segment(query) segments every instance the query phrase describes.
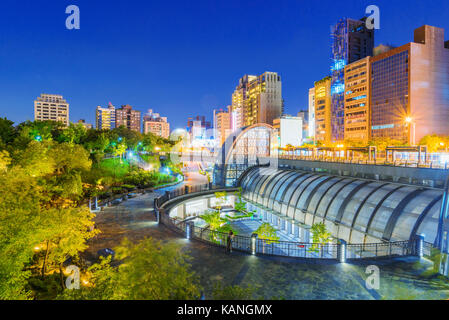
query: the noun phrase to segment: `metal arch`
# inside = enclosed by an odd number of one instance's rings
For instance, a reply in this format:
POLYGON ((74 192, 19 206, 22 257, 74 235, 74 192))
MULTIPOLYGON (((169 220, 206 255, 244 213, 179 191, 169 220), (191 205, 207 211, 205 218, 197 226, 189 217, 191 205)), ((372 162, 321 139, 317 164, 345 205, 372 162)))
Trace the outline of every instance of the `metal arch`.
MULTIPOLYGON (((340 192, 347 186, 354 182, 355 181, 359 181, 359 179, 349 179, 351 180, 347 183, 346 183, 341 187, 338 190, 335 194, 331 199, 331 200, 328 205, 325 211, 325 214, 323 218, 324 221, 327 217, 329 209, 333 202, 337 197, 340 192)), ((334 222, 333 220, 332 222, 334 222)))
MULTIPOLYGON (((282 209, 282 205, 283 207, 284 203, 287 205, 287 211, 288 209, 288 203, 283 201, 287 194, 288 190, 290 190, 292 186, 293 186, 295 182, 300 181, 300 179, 309 174, 306 172, 297 172, 291 177, 290 177, 279 186, 271 201, 272 205, 271 207, 274 208, 276 203, 278 203, 280 207, 280 212, 282 209), (285 185, 285 189, 281 192, 280 193, 281 188, 285 185), (290 181, 288 180, 293 177, 294 178, 290 181), (287 181, 289 181, 288 184, 287 183, 286 185, 287 181)), ((292 196, 294 191, 295 190, 292 190, 292 196)), ((270 199, 268 204, 269 206, 270 204, 270 199)), ((292 198, 290 197, 289 201, 292 198)))
POLYGON ((257 203, 258 201, 259 203, 259 198, 261 198, 262 203, 267 190, 269 187, 271 183, 278 181, 277 178, 279 178, 279 176, 281 176, 285 175, 285 172, 281 171, 278 168, 278 170, 271 174, 270 174, 269 178, 265 180, 263 184, 262 184, 258 193, 257 203))
MULTIPOLYGON (((323 177, 327 177, 325 176, 327 175, 317 174, 317 176, 308 183, 307 184, 301 192, 298 197, 296 201, 296 203, 294 207, 293 206, 294 210, 293 219, 295 219, 296 213, 296 212, 298 209, 297 207, 299 203, 299 201, 307 188, 314 182, 319 179, 323 177)), ((309 179, 304 179, 307 180, 309 179)))
POLYGON ((371 214, 369 219, 367 225, 365 232, 365 241, 366 239, 366 235, 368 235, 373 220, 377 212, 382 205, 384 201, 394 193, 400 189, 405 187, 404 185, 400 185, 393 189, 388 192, 379 202, 371 214))
MULTIPOLYGON (((304 183, 304 181, 308 180, 309 178, 314 176, 314 174, 308 173, 302 175, 298 178, 306 176, 308 174, 310 174, 310 176, 302 180, 294 190, 293 190, 289 200, 288 199, 287 208, 287 217, 288 215, 288 210, 290 206, 292 199, 294 196, 299 187, 304 183)), ((286 194, 283 195, 286 196, 286 194)), ((293 180, 296 181, 298 180, 293 180)), ((287 191, 287 188, 286 189, 287 191)))
MULTIPOLYGON (((259 168, 260 169, 265 167, 269 167, 269 166, 268 162, 267 164, 258 165, 250 167, 243 172, 237 180, 237 184, 238 186, 242 186, 243 180, 245 179, 255 172, 257 172, 259 168)), ((248 179, 250 179, 249 177, 248 179)))
POLYGON ((304 204, 304 208, 303 209, 307 212, 308 212, 308 208, 313 197, 321 186, 328 181, 336 177, 334 176, 330 176, 326 179, 325 179, 317 184, 314 188, 310 193, 304 204))
MULTIPOLYGON (((265 181, 273 176, 271 175, 279 169, 269 169, 265 172, 266 174, 261 175, 260 178, 257 183, 254 189, 254 192, 257 192, 259 195, 260 190, 262 186, 265 182, 265 181), (274 172, 272 172, 273 170, 274 172)), ((254 197, 252 199, 254 202, 254 197)), ((257 198, 256 196, 256 200, 257 202, 257 198)))
MULTIPOLYGON (((310 173, 306 172, 299 173, 301 172, 296 172, 297 176, 296 174, 295 179, 292 179, 286 187, 282 193, 283 194, 279 197, 282 198, 283 198, 287 195, 286 194, 289 189, 293 184, 296 181, 300 178, 310 173)), ((277 194, 279 193, 279 191, 284 184, 288 179, 286 181, 279 186, 273 199, 273 203, 277 198, 277 194)), ((300 185, 302 183, 301 181, 300 185)), ((293 191, 292 195, 294 193, 293 191)))
POLYGON ((397 222, 402 212, 407 205, 415 198, 424 192, 426 190, 421 188, 413 191, 403 198, 393 211, 386 225, 382 238, 383 239, 387 241, 390 241, 393 232, 397 222))
MULTIPOLYGON (((313 216, 314 216, 313 221, 314 224, 315 222, 316 214, 317 214, 319 206, 320 206, 321 202, 324 198, 329 190, 337 184, 344 180, 349 179, 345 177, 343 178, 337 179, 334 183, 329 186, 322 195, 319 200, 316 207, 315 208, 313 216)), ((335 175, 334 179, 336 177, 335 175)), ((323 218, 324 220, 324 217, 323 218)))
POLYGON ((439 195, 433 199, 426 207, 422 212, 416 221, 410 235, 410 242, 415 237, 417 232, 418 232, 419 228, 424 220, 427 216, 428 214, 435 205, 436 204, 442 199, 443 195, 439 195))
POLYGON ((372 195, 385 186, 390 184, 392 183, 383 183, 378 186, 370 193, 369 193, 361 203, 358 208, 353 218, 353 219, 350 231, 349 239, 352 239, 352 232, 355 226, 355 224, 360 213, 365 204, 372 195))
POLYGON ((250 172, 246 173, 246 177, 242 179, 239 183, 241 187, 249 185, 249 182, 260 172, 261 168, 262 167, 253 167, 248 171, 250 172))
POLYGON ((273 192, 273 189, 278 185, 282 185, 288 178, 293 176, 295 173, 295 171, 291 170, 287 170, 283 175, 279 177, 279 179, 272 181, 275 183, 271 183, 266 189, 266 191, 264 194, 263 205, 268 206, 270 198, 270 196, 273 192))
MULTIPOLYGON (((229 160, 229 158, 232 154, 232 152, 235 148, 236 145, 245 134, 251 130, 255 128, 263 127, 272 131, 274 130, 273 126, 270 125, 265 123, 259 123, 241 129, 241 131, 237 135, 233 135, 227 138, 232 138, 233 140, 231 147, 225 157, 225 162, 223 163, 227 164, 229 160)), ((227 139, 223 145, 222 144, 222 149, 224 148, 227 141, 227 139)))
POLYGON ((265 169, 267 170, 261 169, 261 171, 260 171, 259 171, 257 176, 253 177, 254 180, 252 182, 248 190, 248 191, 252 192, 256 190, 257 186, 258 186, 262 179, 266 178, 266 175, 262 173, 269 171, 269 169, 265 169), (262 171, 262 170, 265 170, 263 172, 262 171))
POLYGON ((369 184, 374 183, 374 181, 367 181, 363 182, 354 188, 347 196, 340 207, 336 217, 335 223, 341 223, 342 218, 345 210, 347 206, 352 199, 358 191, 362 190, 361 189, 369 184))

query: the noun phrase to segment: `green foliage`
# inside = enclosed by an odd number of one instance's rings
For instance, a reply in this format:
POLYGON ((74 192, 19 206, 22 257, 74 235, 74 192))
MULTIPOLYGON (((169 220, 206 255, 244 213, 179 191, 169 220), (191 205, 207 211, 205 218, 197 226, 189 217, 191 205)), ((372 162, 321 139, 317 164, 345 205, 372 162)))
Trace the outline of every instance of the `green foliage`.
POLYGON ((427 135, 422 138, 419 143, 419 145, 427 145, 428 149, 428 152, 437 152, 441 150, 445 151, 449 146, 449 137, 447 136, 441 136, 434 134, 430 135, 427 135))
POLYGON ((3 144, 7 145, 13 142, 17 135, 16 129, 14 127, 14 122, 11 121, 6 118, 0 118, 0 140, 3 144))
POLYGON ((320 248, 324 245, 332 242, 332 237, 331 233, 327 231, 325 223, 321 222, 322 223, 316 223, 312 225, 311 230, 312 235, 312 239, 313 245, 308 249, 312 252, 319 252, 320 248))
POLYGON ((256 233, 257 234, 259 239, 265 240, 265 244, 269 244, 277 242, 280 238, 277 234, 277 230, 272 226, 268 223, 262 223, 259 227, 254 233, 256 233))
POLYGON ((403 146, 407 144, 404 142, 386 137, 382 137, 384 138, 377 138, 370 141, 369 141, 368 145, 371 146, 376 146, 379 153, 380 152, 385 152, 387 146, 403 146))
POLYGON ((110 259, 104 259, 98 264, 92 266, 89 270, 91 286, 76 290, 67 290, 58 298, 67 299, 101 299, 124 300, 170 300, 199 299, 200 291, 198 278, 192 271, 189 263, 190 257, 184 253, 179 245, 173 243, 165 244, 148 238, 137 244, 132 244, 126 238, 119 247, 115 249, 117 257, 122 263, 116 268, 110 266, 110 259))

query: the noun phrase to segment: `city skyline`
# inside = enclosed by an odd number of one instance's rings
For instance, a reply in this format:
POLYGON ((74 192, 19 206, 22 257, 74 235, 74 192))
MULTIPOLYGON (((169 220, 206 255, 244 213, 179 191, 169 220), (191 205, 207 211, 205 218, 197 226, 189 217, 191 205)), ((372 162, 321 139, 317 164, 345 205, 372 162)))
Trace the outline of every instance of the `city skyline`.
MULTIPOLYGON (((241 17, 240 10, 234 10, 235 3, 223 4, 213 7, 199 2, 190 6, 192 10, 201 5, 201 10, 188 18, 180 17, 183 4, 179 5, 172 13, 178 25, 184 23, 188 26, 180 31, 173 28, 159 33, 150 31, 149 25, 161 22, 165 18, 163 5, 147 5, 153 22, 147 22, 137 10, 132 10, 125 18, 137 18, 128 27, 118 30, 120 26, 111 25, 115 39, 94 21, 96 14, 99 22, 108 17, 117 22, 121 9, 127 8, 126 4, 110 6, 109 10, 102 10, 101 5, 79 1, 81 13, 81 30, 71 33, 63 27, 65 5, 57 6, 44 3, 40 5, 49 10, 41 13, 48 22, 30 31, 26 26, 37 22, 31 13, 34 5, 29 5, 24 12, 23 6, 10 4, 10 20, 17 15, 22 18, 11 21, 6 18, 1 23, 5 34, 15 33, 16 37, 4 46, 3 59, 0 63, 3 70, 1 91, 8 108, 2 108, 0 116, 5 116, 17 123, 33 119, 32 101, 44 91, 62 95, 70 104, 70 120, 86 119, 87 123, 95 123, 95 107, 111 100, 116 105, 129 104, 140 111, 152 108, 167 116, 173 128, 184 127, 190 110, 194 109, 211 121, 213 109, 225 107, 231 103, 231 95, 239 79, 245 74, 260 74, 266 71, 276 72, 283 78, 283 97, 285 101, 285 114, 295 114, 300 110, 307 110, 307 93, 314 81, 329 74, 330 48, 330 27, 342 17, 362 18, 368 3, 353 1, 341 4, 338 9, 324 17, 317 4, 291 4, 285 7, 268 4, 257 6, 245 3, 254 13, 248 23, 259 21, 259 29, 255 31, 248 26, 240 26, 242 34, 226 41, 227 27, 231 33, 235 27, 222 20, 220 25, 211 23, 212 18, 218 16, 241 17), (239 60, 232 54, 227 62, 218 65, 215 61, 229 55, 229 49, 223 49, 232 44, 239 45, 239 60), (172 54, 164 57, 164 50, 181 49, 183 59, 177 62, 172 54), (257 50, 258 56, 252 55, 256 42, 267 41, 257 50), (251 30, 253 38, 247 45, 242 42, 251 30), (155 41, 143 42, 137 38, 146 35, 155 41), (202 17, 210 14, 211 18, 196 21, 195 14, 202 17), (169 47, 163 38, 164 34, 172 40, 169 47), (162 88, 175 78, 170 90, 162 88), (313 22, 307 13, 317 13, 313 22), (267 17, 273 17, 271 24, 265 21, 267 17), (201 30, 206 25, 211 26, 209 31, 201 30), (41 63, 50 67, 44 69, 39 67, 41 63), (101 41, 93 41, 107 33, 101 41), (208 67, 208 63, 214 63, 213 70, 208 67), (29 57, 29 52, 34 52, 33 59, 29 57), (14 69, 18 71, 13 74, 7 71, 14 69), (196 42, 202 42, 194 50, 196 42), (51 59, 54 63, 43 63, 51 59), (93 76, 85 76, 92 71, 93 76), (46 43, 51 45, 44 49, 46 43)), ((375 45, 384 44, 400 45, 412 41, 413 30, 425 24, 433 25, 449 31, 449 23, 442 18, 449 9, 448 4, 427 4, 423 15, 423 5, 418 3, 409 7, 406 14, 401 11, 401 6, 380 1, 378 5, 381 11, 381 29, 376 31, 375 45)))

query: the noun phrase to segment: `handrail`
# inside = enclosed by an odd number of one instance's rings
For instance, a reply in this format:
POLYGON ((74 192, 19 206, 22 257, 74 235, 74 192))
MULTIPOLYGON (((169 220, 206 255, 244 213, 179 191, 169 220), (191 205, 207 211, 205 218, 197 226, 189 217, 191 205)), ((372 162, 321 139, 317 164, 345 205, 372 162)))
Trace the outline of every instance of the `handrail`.
MULTIPOLYGON (((267 255, 272 255, 297 258, 332 259, 337 259, 337 253, 341 244, 337 243, 329 243, 325 244, 319 243, 301 242, 278 240, 274 241, 270 240, 256 239, 256 253, 267 255)), ((354 243, 346 244, 347 259, 357 259, 398 256, 406 256, 415 255, 417 250, 415 242, 406 240, 402 241, 371 243, 354 243)), ((161 207, 163 204, 180 196, 199 194, 207 190, 200 190, 205 185, 198 185, 194 192, 185 192, 188 190, 179 189, 169 192, 167 191, 165 195, 155 199, 155 209, 160 213, 160 222, 179 233, 185 234, 186 225, 186 221, 171 218, 161 207)), ((193 238, 216 246, 226 246, 227 233, 216 231, 205 228, 193 226, 193 238)), ((252 237, 235 235, 233 243, 233 249, 251 253, 251 245, 252 237)), ((424 245, 424 256, 430 256, 430 247, 432 244, 426 242, 424 245)))

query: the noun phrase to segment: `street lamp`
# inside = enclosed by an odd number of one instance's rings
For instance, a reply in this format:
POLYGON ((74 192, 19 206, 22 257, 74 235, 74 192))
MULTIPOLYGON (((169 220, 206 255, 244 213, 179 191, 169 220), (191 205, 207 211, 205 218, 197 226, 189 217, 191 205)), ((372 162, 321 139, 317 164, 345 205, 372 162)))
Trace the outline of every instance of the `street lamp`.
POLYGON ((405 121, 409 127, 409 133, 410 143, 413 147, 415 144, 415 123, 411 117, 409 116, 405 118, 405 121))

